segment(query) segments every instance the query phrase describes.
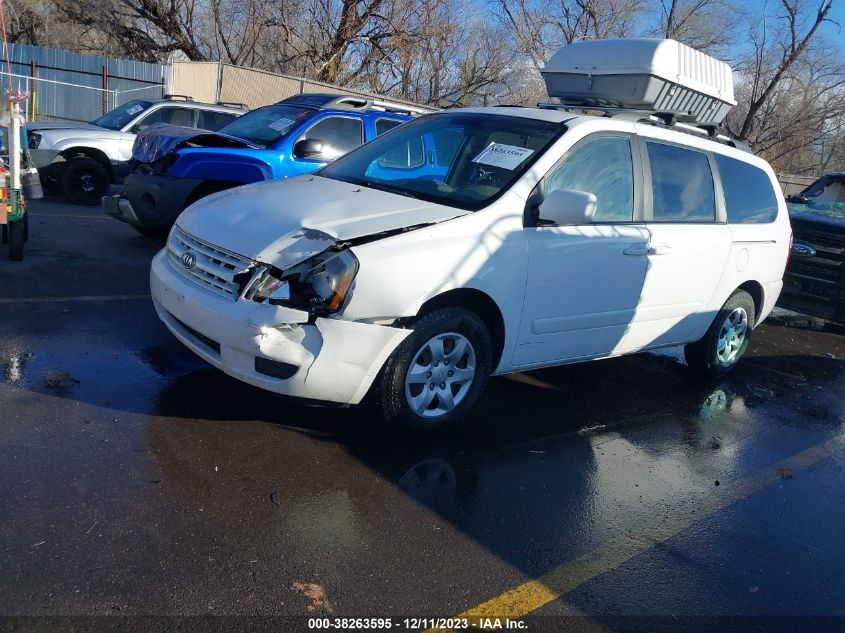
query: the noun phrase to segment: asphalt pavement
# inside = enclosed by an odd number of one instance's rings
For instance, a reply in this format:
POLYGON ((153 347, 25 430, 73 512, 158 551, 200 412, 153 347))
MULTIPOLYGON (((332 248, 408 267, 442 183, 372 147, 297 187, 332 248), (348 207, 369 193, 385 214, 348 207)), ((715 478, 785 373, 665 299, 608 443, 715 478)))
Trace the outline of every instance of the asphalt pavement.
POLYGON ((845 411, 845 328, 783 312, 757 329, 742 365, 725 381, 703 381, 690 374, 675 350, 494 378, 468 422, 454 432, 431 438, 407 437, 376 424, 367 408, 314 407, 236 382, 192 355, 158 321, 149 298, 148 265, 160 245, 92 208, 74 207, 53 199, 33 203, 24 262, 10 262, 0 254, 0 616, 0 630, 67 629, 70 621, 97 629, 105 623, 145 622, 143 630, 171 630, 180 617, 232 630, 275 621, 277 630, 308 628, 307 618, 393 618, 392 630, 431 628, 431 621, 404 622, 404 618, 466 617, 472 626, 486 616, 508 618, 533 630, 653 631, 658 630, 842 630, 845 626, 845 411))

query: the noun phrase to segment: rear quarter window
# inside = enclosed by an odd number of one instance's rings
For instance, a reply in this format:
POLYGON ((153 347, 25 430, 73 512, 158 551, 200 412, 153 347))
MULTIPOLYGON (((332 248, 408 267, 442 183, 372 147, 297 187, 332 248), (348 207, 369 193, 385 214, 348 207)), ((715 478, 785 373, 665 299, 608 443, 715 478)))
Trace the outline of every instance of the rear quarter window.
POLYGON ((778 210, 777 198, 769 176, 761 169, 745 162, 717 154, 715 158, 724 192, 728 223, 739 224, 748 224, 771 223, 776 219, 778 210))

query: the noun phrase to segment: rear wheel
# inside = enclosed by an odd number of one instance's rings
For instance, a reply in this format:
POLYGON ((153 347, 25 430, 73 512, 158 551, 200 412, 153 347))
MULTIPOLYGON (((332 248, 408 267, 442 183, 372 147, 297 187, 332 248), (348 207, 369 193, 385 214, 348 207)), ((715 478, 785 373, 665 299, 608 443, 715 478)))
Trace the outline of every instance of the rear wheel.
POLYGON ((691 369, 714 376, 721 376, 732 370, 747 349, 756 317, 754 300, 749 293, 743 290, 737 290, 729 298, 717 315, 704 337, 699 341, 685 346, 684 351, 686 360, 691 369))
POLYGON ((410 429, 422 431, 439 430, 457 423, 470 411, 480 396, 491 370, 493 354, 491 337, 487 328, 479 316, 466 308, 452 307, 436 310, 420 318, 416 323, 412 332, 394 352, 387 361, 378 386, 377 402, 385 419, 410 429))
POLYGON ((61 189, 64 196, 72 203, 82 205, 99 205, 102 197, 108 193, 110 186, 110 180, 108 172, 104 166, 95 160, 85 157, 69 159, 62 168, 61 179, 61 189))

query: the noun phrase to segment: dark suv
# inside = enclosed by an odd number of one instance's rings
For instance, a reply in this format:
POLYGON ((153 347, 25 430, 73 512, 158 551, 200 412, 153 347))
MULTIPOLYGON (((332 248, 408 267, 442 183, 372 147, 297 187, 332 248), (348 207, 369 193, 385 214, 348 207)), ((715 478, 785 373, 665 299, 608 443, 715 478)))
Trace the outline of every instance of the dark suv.
POLYGON ((793 232, 792 254, 784 278, 784 287, 777 306, 840 323, 845 323, 845 173, 833 173, 822 177, 798 194, 787 198, 793 232))

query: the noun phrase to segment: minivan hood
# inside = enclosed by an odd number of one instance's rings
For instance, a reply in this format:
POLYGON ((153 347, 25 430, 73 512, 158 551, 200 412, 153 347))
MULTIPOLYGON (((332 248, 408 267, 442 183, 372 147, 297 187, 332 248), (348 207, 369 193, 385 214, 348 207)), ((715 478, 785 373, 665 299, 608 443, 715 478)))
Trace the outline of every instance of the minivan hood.
POLYGON ((139 133, 133 146, 132 153, 134 159, 142 163, 152 163, 178 148, 183 147, 234 147, 255 149, 261 147, 240 138, 206 130, 165 124, 156 124, 145 129, 139 133))
POLYGON ((177 223, 182 230, 208 243, 260 262, 286 268, 325 250, 335 243, 420 225, 432 224, 470 213, 468 211, 312 175, 306 175, 279 181, 269 181, 233 188, 204 198, 192 205, 178 217, 177 223))

